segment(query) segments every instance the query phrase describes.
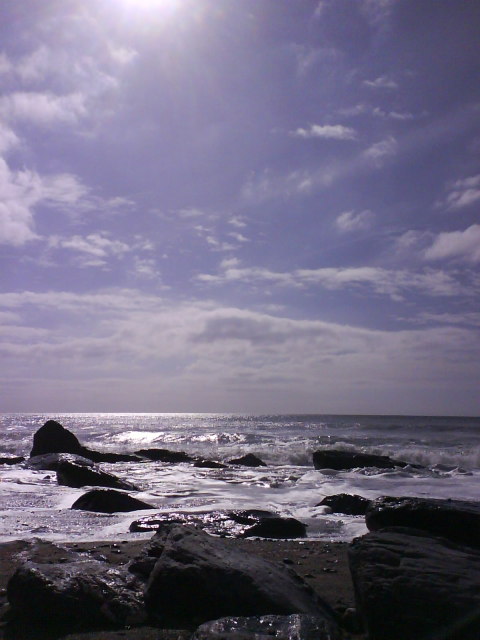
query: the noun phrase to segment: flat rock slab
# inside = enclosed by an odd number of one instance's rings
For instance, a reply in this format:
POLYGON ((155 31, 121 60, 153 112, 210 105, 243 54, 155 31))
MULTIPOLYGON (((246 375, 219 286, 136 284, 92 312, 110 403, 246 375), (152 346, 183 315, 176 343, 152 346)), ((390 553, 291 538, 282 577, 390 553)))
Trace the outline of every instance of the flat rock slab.
POLYGON ((396 460, 386 456, 376 455, 344 450, 325 449, 313 452, 313 462, 315 469, 323 469, 346 470, 357 468, 362 468, 375 467, 381 469, 393 469, 396 467, 404 467, 408 465, 407 462, 396 460))
POLYGON ((329 618, 302 614, 295 614, 288 616, 276 616, 272 615, 255 617, 229 617, 205 623, 196 629, 191 640, 238 640, 242 638, 254 640, 270 640, 274 638, 280 640, 340 640, 344 637, 339 632, 338 628, 329 618))
POLYGON ((169 463, 193 462, 197 459, 182 451, 174 451, 162 448, 150 448, 148 449, 142 449, 135 452, 136 455, 146 458, 152 461, 157 461, 169 463))
POLYGON ((480 503, 464 501, 443 499, 427 499, 412 497, 382 497, 372 502, 366 512, 366 524, 369 530, 378 530, 386 527, 399 526, 426 530, 432 535, 445 537, 455 542, 480 547, 480 503))
POLYGON ((47 453, 30 457, 25 464, 26 467, 38 470, 57 470, 59 465, 63 462, 68 462, 87 467, 94 467, 93 461, 80 455, 68 453, 47 453))
POLYGON ((72 505, 71 509, 105 513, 128 512, 132 511, 154 509, 155 507, 129 495, 112 489, 93 489, 79 497, 72 505))
POLYGON ((57 480, 59 484, 75 488, 80 488, 84 486, 96 486, 129 490, 137 490, 137 487, 127 482, 122 480, 116 476, 102 471, 98 469, 90 468, 63 460, 57 467, 57 480))
POLYGON ((25 459, 23 456, 3 456, 5 457, 0 457, 0 464, 13 465, 22 463, 25 459))
POLYGON ((463 547, 443 539, 430 536, 424 532, 400 528, 393 528, 370 533, 353 541, 349 550, 349 561, 356 597, 358 613, 362 616, 370 640, 417 640, 434 639, 477 640, 480 636, 480 552, 470 547, 463 547))
POLYGON ((294 613, 305 613, 333 618, 330 607, 325 603, 294 573, 288 569, 239 551, 234 550, 221 539, 212 537, 194 528, 174 525, 165 529, 161 543, 163 549, 150 575, 145 591, 145 602, 148 613, 161 624, 180 628, 228 616, 288 615, 294 613))

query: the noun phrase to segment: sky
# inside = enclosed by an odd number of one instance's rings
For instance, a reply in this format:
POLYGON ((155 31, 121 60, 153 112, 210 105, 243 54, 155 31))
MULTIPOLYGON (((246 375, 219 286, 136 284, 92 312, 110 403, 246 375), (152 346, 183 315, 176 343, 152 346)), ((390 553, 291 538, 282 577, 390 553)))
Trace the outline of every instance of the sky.
POLYGON ((1 0, 0 13, 0 407, 3 412, 215 412, 480 415, 480 92, 479 69, 480 3, 467 0, 1 0))

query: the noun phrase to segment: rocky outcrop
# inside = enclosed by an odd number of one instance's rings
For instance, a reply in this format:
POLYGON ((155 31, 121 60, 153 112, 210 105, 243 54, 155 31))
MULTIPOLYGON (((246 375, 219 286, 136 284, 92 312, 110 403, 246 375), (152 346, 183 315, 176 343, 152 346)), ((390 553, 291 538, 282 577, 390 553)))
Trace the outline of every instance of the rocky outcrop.
POLYGON ((375 530, 395 526, 410 527, 427 531, 434 536, 441 536, 458 543, 480 547, 480 503, 446 499, 428 499, 413 497, 382 497, 372 502, 366 512, 366 524, 369 530, 375 530))
POLYGON ((234 465, 239 465, 243 466, 254 467, 267 466, 267 464, 254 454, 249 453, 239 458, 229 460, 228 463, 234 465))
POLYGON ((96 463, 103 462, 109 463, 126 462, 143 462, 142 458, 136 455, 132 454, 109 452, 102 452, 90 449, 82 446, 81 449, 81 455, 88 458, 96 463))
POLYGON ((306 533, 306 525, 293 518, 283 518, 272 512, 257 510, 247 510, 245 511, 214 511, 199 513, 165 512, 143 517, 131 523, 130 528, 131 532, 157 531, 161 527, 174 524, 189 525, 197 527, 212 535, 241 538, 252 537, 262 537, 287 539, 305 537, 306 533))
POLYGON ((301 614, 295 614, 288 616, 276 616, 272 615, 252 617, 229 617, 204 623, 193 633, 192 640, 229 640, 271 638, 298 640, 339 640, 343 637, 336 624, 332 622, 331 617, 316 616, 301 614))
POLYGON ((358 495, 341 493, 343 494, 337 494, 327 496, 315 506, 326 506, 330 508, 333 513, 341 513, 347 515, 365 515, 367 509, 371 503, 371 500, 358 495))
POLYGON ((89 459, 79 455, 66 453, 51 453, 30 457, 25 464, 26 467, 38 470, 52 470, 56 471, 59 465, 63 462, 68 462, 87 467, 93 467, 94 463, 89 459))
POLYGON ((151 448, 147 449, 142 449, 135 452, 136 455, 153 461, 157 461, 171 463, 193 462, 197 459, 182 451, 173 451, 161 448, 151 448))
POLYGON ((0 458, 0 464, 11 465, 20 464, 26 459, 22 456, 3 456, 1 457, 0 458))
POLYGON ((155 507, 124 493, 110 489, 93 489, 79 497, 72 505, 71 509, 105 513, 126 512, 141 510, 154 509, 155 507))
MULTIPOLYGON (((381 469, 393 469, 396 467, 406 467, 409 463, 393 459, 387 456, 376 455, 344 450, 325 449, 323 450, 318 450, 313 453, 313 462, 315 469, 324 469, 345 470, 357 468, 375 467, 381 469)), ((411 465, 417 467, 419 465, 411 465)))
POLYGON ((477 640, 480 632, 480 614, 478 597, 480 581, 480 552, 470 547, 464 547, 413 529, 394 528, 370 533, 353 541, 349 550, 349 559, 356 597, 358 610, 364 621, 369 640, 423 640, 427 638, 465 640, 477 640))
POLYGON ((145 589, 145 601, 147 610, 151 617, 161 624, 180 628, 227 616, 287 615, 294 613, 305 613, 333 618, 330 607, 315 596, 310 588, 294 573, 283 567, 272 564, 262 559, 233 549, 220 538, 215 538, 191 527, 174 526, 170 527, 162 546, 162 551, 151 573, 145 589))
POLYGON ((44 564, 29 562, 24 563, 9 580, 7 590, 8 599, 12 609, 12 617, 26 620, 36 631, 43 630, 53 633, 44 637, 59 637, 53 632, 85 630, 100 628, 121 627, 145 623, 146 617, 143 603, 142 584, 134 575, 125 570, 114 568, 103 562, 83 558, 78 560, 55 564, 44 564))
POLYGON ((87 467, 66 461, 62 461, 57 467, 57 480, 59 484, 71 487, 78 488, 85 486, 97 486, 117 489, 134 490, 139 490, 135 486, 122 480, 116 476, 97 469, 87 467))

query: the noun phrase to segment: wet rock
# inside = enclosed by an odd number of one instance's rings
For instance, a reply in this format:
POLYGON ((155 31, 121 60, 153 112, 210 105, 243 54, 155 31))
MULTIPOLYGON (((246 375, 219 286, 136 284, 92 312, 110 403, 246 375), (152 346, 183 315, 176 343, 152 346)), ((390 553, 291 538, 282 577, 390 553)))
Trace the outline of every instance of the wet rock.
POLYGON ((4 457, 0 457, 0 464, 11 465, 22 463, 25 459, 23 456, 6 456, 4 457))
POLYGON ((196 459, 183 451, 172 451, 167 449, 157 448, 151 448, 149 449, 143 449, 136 451, 136 455, 141 456, 150 460, 171 463, 193 462, 196 459))
POLYGON ((294 613, 306 613, 333 617, 330 607, 319 599, 307 585, 295 574, 283 566, 270 563, 262 559, 233 549, 221 539, 213 537, 194 528, 173 525, 169 530, 161 553, 148 580, 145 591, 145 602, 148 614, 162 625, 184 627, 227 616, 287 615, 294 613))
POLYGON ((267 466, 267 464, 255 455, 250 453, 236 459, 229 460, 228 463, 231 464, 246 466, 251 467, 267 466))
POLYGON ((381 469, 393 469, 396 467, 406 467, 408 463, 385 456, 342 450, 324 449, 326 450, 318 450, 313 453, 313 462, 315 469, 324 469, 345 470, 357 468, 375 467, 381 469))
POLYGON ((256 524, 246 529, 241 537, 259 537, 283 539, 300 538, 306 537, 307 533, 305 524, 294 518, 270 517, 262 519, 256 524))
POLYGON ((59 484, 71 487, 78 488, 85 486, 99 486, 119 489, 134 490, 139 490, 135 486, 122 480, 116 476, 94 468, 90 468, 66 461, 62 461, 57 468, 57 480, 59 484))
POLYGON ((64 462, 68 462, 87 467, 93 467, 94 463, 89 459, 79 455, 64 453, 51 453, 35 456, 29 458, 25 465, 26 467, 41 470, 54 470, 56 471, 60 463, 64 462))
POLYGON ((449 638, 457 640, 477 640, 480 632, 480 613, 478 603, 480 579, 480 552, 475 549, 455 544, 444 539, 431 536, 425 532, 404 528, 394 528, 370 533, 351 542, 349 553, 349 561, 356 597, 358 613, 362 616, 369 640, 412 640, 428 638, 449 638))
POLYGON ((193 467, 204 468, 225 468, 228 466, 220 462, 211 460, 203 459, 197 459, 194 463, 193 467))
POLYGON ((85 447, 81 447, 81 455, 82 455, 96 463, 103 462, 109 463, 126 462, 143 462, 142 458, 136 455, 132 454, 119 453, 109 452, 102 452, 90 449, 85 447))
POLYGON ((204 623, 193 633, 192 640, 237 640, 244 639, 277 638, 283 640, 340 640, 342 637, 336 624, 328 617, 317 616, 302 614, 295 614, 288 616, 279 616, 273 615, 253 617, 229 617, 204 623))
POLYGON ((366 524, 369 530, 375 530, 395 526, 410 527, 427 531, 432 535, 445 537, 455 542, 480 547, 480 503, 446 499, 428 499, 412 497, 382 497, 372 502, 366 512, 366 524))
POLYGON ((139 510, 154 509, 155 507, 142 501, 123 493, 110 489, 94 489, 84 494, 77 499, 70 509, 82 510, 105 513, 126 512, 139 510))
POLYGON ((20 566, 8 582, 7 591, 8 600, 12 608, 13 620, 22 620, 32 625, 36 631, 47 628, 49 630, 57 629, 63 632, 103 628, 119 627, 142 624, 146 621, 142 592, 142 583, 133 575, 127 571, 112 567, 106 563, 90 559, 81 559, 74 562, 70 561, 54 564, 27 562, 20 566))
POLYGON ((34 434, 33 443, 33 447, 30 454, 31 457, 49 453, 59 453, 61 452, 81 455, 81 444, 75 435, 55 420, 49 420, 34 434))
POLYGON ((327 506, 331 508, 333 513, 341 513, 347 515, 364 515, 371 502, 371 500, 358 495, 341 493, 343 494, 337 494, 327 496, 315 506, 327 506))

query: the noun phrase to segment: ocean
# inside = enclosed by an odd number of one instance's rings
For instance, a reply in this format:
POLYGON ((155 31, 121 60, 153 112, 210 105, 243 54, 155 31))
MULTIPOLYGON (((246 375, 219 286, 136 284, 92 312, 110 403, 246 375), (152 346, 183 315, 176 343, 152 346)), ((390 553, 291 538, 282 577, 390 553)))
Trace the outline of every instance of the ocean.
POLYGON ((349 493, 371 498, 387 495, 477 500, 479 496, 480 466, 480 418, 453 417, 301 415, 178 414, 149 414, 76 413, 72 414, 2 414, 0 455, 28 455, 32 446, 33 434, 49 419, 55 419, 75 434, 83 445, 103 451, 132 452, 144 448, 166 448, 224 462, 251 452, 258 456, 269 466, 254 468, 233 466, 223 469, 196 468, 187 463, 138 462, 101 464, 101 468, 141 487, 137 497, 155 506, 154 510, 112 515, 71 510, 70 505, 87 490, 58 486, 54 472, 31 470, 22 465, 0 465, 0 541, 38 537, 57 541, 80 540, 124 540, 151 536, 151 533, 129 533, 129 524, 137 518, 156 513, 194 513, 218 510, 245 509, 265 509, 299 519, 307 525, 308 537, 315 540, 347 541, 366 532, 364 517, 326 513, 324 507, 315 506, 328 494, 349 493), (371 468, 346 471, 314 470, 311 455, 316 449, 344 449, 385 455, 421 466, 383 470, 371 468))

